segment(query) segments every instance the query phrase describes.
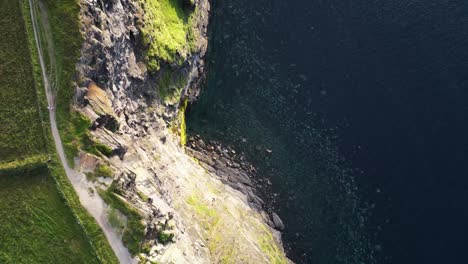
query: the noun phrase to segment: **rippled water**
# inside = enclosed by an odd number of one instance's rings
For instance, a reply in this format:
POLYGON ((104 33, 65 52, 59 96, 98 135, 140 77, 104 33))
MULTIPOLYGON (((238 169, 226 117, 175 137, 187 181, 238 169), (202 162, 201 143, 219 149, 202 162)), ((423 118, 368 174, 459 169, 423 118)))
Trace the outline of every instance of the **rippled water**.
POLYGON ((270 198, 287 226, 284 236, 289 255, 298 263, 466 263, 464 251, 468 246, 468 178, 468 93, 468 4, 461 1, 384 1, 248 0, 227 1, 214 1, 209 58, 209 78, 199 103, 192 107, 188 117, 189 129, 208 138, 221 138, 236 145, 238 149, 247 152, 260 169, 260 173, 272 181, 271 189, 279 195, 270 198), (266 148, 274 152, 266 155, 266 148))

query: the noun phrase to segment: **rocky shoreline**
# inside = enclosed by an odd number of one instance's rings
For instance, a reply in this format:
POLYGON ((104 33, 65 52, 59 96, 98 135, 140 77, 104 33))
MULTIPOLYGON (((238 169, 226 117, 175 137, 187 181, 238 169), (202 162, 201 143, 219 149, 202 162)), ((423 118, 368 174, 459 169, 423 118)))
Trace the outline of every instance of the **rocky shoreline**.
POLYGON ((202 167, 216 175, 223 183, 237 190, 246 195, 249 206, 263 215, 265 220, 269 226, 280 231, 284 230, 285 227, 280 217, 274 212, 268 213, 265 207, 268 204, 262 199, 258 193, 258 187, 261 185, 267 185, 272 183, 260 181, 255 167, 248 161, 243 153, 238 153, 230 146, 225 146, 222 142, 211 140, 206 143, 197 135, 189 138, 186 150, 188 154, 197 159, 202 167))

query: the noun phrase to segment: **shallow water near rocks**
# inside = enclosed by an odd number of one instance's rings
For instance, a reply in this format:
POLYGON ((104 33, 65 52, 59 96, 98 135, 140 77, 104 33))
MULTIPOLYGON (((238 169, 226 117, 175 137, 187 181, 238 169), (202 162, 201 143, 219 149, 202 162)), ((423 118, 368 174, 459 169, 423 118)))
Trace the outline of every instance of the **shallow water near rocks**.
POLYGON ((282 1, 251 0, 227 1, 214 1, 208 60, 208 79, 198 103, 192 106, 187 116, 189 132, 202 135, 206 139, 219 139, 235 145, 238 151, 244 151, 257 166, 260 175, 270 179, 272 186, 259 189, 287 225, 283 238, 290 257, 297 263, 464 263, 466 257, 462 253, 467 247, 468 204, 467 200, 468 146, 468 94, 466 76, 468 68, 468 37, 468 4, 461 1, 306 1, 302 0, 282 1))

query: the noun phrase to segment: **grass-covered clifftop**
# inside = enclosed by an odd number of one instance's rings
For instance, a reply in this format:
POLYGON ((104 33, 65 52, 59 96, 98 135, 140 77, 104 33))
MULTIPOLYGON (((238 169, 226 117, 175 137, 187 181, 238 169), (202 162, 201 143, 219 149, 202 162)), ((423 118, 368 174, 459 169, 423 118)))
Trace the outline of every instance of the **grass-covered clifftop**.
MULTIPOLYGON (((93 142, 90 141, 87 131, 90 126, 90 121, 82 117, 76 112, 72 110, 72 99, 75 93, 75 88, 73 84, 74 77, 76 70, 75 66, 80 56, 80 51, 83 40, 80 30, 80 7, 79 0, 66 0, 60 1, 44 0, 41 5, 42 7, 39 18, 43 20, 38 24, 43 31, 41 40, 50 79, 54 83, 53 88, 56 93, 56 119, 69 163, 73 165, 73 159, 78 153, 79 149, 86 148, 92 148, 93 142), (43 36, 50 38, 47 42, 43 36), (47 22, 47 27, 42 24, 47 22), (43 18, 47 15, 47 19, 43 18)), ((38 70, 35 74, 36 84, 42 77, 38 70)), ((43 94, 41 83, 37 85, 41 87, 37 93, 43 94)), ((40 67, 37 60, 34 65, 37 69, 40 67)), ((30 34, 32 34, 32 28, 29 28, 30 34)), ((29 45, 34 45, 33 41, 29 45)))
MULTIPOLYGON (((4 0, 0 12, 0 27, 2 31, 2 41, 0 45, 0 94, 2 102, 0 106, 0 207, 0 235, 0 263, 114 263, 118 262, 103 233, 94 220, 81 205, 58 159, 50 132, 46 106, 46 101, 33 33, 28 1, 4 0)), ((79 10, 77 1, 67 0, 58 2, 50 1, 51 5, 49 20, 55 29, 51 34, 59 40, 54 53, 46 59, 49 64, 57 64, 57 76, 59 91, 57 111, 64 121, 68 119, 70 100, 73 93, 70 82, 74 69, 74 47, 79 53, 79 44, 74 46, 68 39, 73 38, 79 41, 79 34, 72 36, 62 30, 70 25, 78 25, 78 15, 72 10, 79 10), (65 19, 65 15, 73 15, 69 20, 65 19)), ((39 2, 33 1, 36 9, 39 2)))
POLYGON ((2 39, 0 42, 0 101, 0 161, 10 161, 19 158, 24 158, 30 155, 44 153, 46 141, 43 130, 41 120, 41 114, 38 107, 35 83, 32 74, 32 67, 25 26, 21 19, 22 13, 19 1, 5 0, 2 4, 0 11, 0 20, 2 39))
POLYGON ((57 96, 56 103, 57 122, 65 150, 70 163, 78 153, 78 150, 90 142, 87 136, 86 131, 89 126, 89 122, 71 109, 72 101, 75 91, 72 82, 76 70, 75 66, 80 56, 80 51, 83 38, 80 31, 80 22, 79 15, 80 11, 79 0, 65 0, 61 1, 45 0, 48 11, 48 18, 53 37, 54 59, 57 84, 56 85, 57 96))

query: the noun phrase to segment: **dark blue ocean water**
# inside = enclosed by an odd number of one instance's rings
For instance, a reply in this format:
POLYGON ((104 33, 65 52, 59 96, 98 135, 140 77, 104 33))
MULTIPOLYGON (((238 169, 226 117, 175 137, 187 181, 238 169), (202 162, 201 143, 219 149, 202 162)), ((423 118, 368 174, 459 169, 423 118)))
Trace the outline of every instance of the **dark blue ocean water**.
POLYGON ((282 0, 213 0, 207 84, 198 103, 188 113, 189 129, 208 138, 217 138, 233 144, 255 162, 262 177, 270 179, 272 186, 260 189, 283 219, 287 227, 283 237, 289 256, 299 263, 468 263, 468 2, 459 0, 372 0, 282 0), (271 156, 265 154, 265 149, 274 150, 271 156))

